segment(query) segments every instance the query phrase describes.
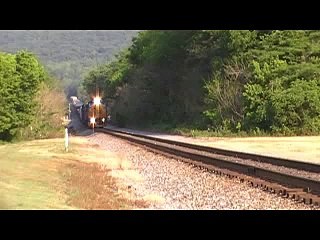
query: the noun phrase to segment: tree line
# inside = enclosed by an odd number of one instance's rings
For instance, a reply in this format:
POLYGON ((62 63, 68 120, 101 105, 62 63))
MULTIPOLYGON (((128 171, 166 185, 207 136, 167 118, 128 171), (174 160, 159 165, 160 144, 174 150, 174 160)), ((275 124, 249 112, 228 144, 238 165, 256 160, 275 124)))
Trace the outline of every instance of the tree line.
POLYGON ((111 116, 114 122, 122 126, 148 127, 153 126, 170 129, 179 128, 206 130, 228 134, 235 133, 297 135, 319 134, 320 128, 320 31, 312 30, 288 30, 284 31, 274 30, 205 30, 159 31, 153 30, 140 32, 133 40, 132 45, 118 54, 116 58, 91 70, 83 80, 82 87, 88 94, 92 94, 97 86, 102 89, 111 109, 111 116))
POLYGON ((116 31, 98 31, 94 30, 90 31, 68 31, 64 30, 36 31, 32 30, 26 31, 6 31, 4 30, 0 32, 0 51, 14 53, 22 49, 35 53, 46 66, 47 71, 61 81, 67 95, 77 95, 77 89, 81 80, 84 76, 84 73, 105 60, 110 60, 114 54, 122 48, 128 45, 132 38, 138 31, 126 31, 122 30, 116 31))

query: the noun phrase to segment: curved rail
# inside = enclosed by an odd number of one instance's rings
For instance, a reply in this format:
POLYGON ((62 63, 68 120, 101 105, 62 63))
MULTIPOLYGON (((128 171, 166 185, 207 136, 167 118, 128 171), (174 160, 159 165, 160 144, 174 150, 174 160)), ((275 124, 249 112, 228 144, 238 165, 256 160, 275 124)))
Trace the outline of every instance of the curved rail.
MULTIPOLYGON (((118 130, 104 129, 99 129, 98 132, 103 132, 144 146, 150 149, 173 156, 177 156, 188 161, 198 165, 211 166, 215 166, 219 168, 226 169, 248 176, 265 180, 272 183, 277 183, 290 188, 299 188, 293 194, 294 197, 297 193, 305 199, 308 194, 312 194, 312 197, 308 197, 309 201, 317 204, 315 205, 320 205, 320 181, 296 176, 278 172, 240 163, 238 163, 227 160, 204 153, 200 153, 194 150, 201 150, 202 152, 217 153, 221 155, 226 152, 227 156, 233 156, 242 157, 241 153, 224 150, 220 151, 215 149, 174 141, 162 139, 136 134, 124 132, 118 130)), ((314 167, 308 167, 306 163, 300 165, 305 169, 312 169, 314 173, 317 169, 314 167)), ((244 154, 245 159, 253 156, 260 160, 255 154, 244 154)), ((280 192, 283 195, 291 190, 284 187, 280 192)), ((276 158, 270 158, 272 163, 278 159, 276 158)), ((293 165, 297 168, 301 169, 299 165, 293 165)), ((268 189, 268 184, 263 185, 268 189)), ((269 157, 265 157, 264 159, 269 159, 269 157)))
POLYGON ((298 170, 302 170, 311 172, 320 173, 320 165, 312 163, 307 163, 299 161, 286 159, 276 157, 266 156, 261 155, 257 154, 247 153, 234 151, 204 146, 186 143, 183 142, 170 140, 154 137, 123 131, 115 130, 106 128, 105 130, 121 133, 137 137, 141 137, 147 139, 160 142, 174 145, 205 152, 222 155, 227 156, 253 160, 259 162, 267 163, 280 166, 297 169, 298 170))

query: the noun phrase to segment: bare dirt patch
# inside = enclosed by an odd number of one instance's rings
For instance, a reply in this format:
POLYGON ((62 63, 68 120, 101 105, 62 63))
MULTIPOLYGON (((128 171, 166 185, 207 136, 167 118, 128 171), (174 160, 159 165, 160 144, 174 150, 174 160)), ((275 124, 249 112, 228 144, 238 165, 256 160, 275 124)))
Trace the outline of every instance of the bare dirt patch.
POLYGON ((147 207, 146 203, 142 200, 126 199, 119 193, 119 189, 114 179, 107 173, 111 170, 106 170, 98 164, 94 163, 85 163, 77 161, 69 161, 66 168, 60 170, 65 177, 66 186, 68 198, 67 203, 81 209, 123 209, 142 208, 147 207))

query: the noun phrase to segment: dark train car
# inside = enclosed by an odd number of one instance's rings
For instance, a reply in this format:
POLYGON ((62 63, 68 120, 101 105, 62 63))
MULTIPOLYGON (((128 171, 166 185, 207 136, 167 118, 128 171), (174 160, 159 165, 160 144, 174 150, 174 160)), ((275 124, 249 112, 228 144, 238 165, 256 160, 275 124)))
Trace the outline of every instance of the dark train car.
POLYGON ((105 103, 99 98, 94 98, 94 99, 86 104, 84 104, 80 107, 79 112, 81 121, 90 128, 93 128, 102 127, 106 126, 107 120, 107 108, 105 103))

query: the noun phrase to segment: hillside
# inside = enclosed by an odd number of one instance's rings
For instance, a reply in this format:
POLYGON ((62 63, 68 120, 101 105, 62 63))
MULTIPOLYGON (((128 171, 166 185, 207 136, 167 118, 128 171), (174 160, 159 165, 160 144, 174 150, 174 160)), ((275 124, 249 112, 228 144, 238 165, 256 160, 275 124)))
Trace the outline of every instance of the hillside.
POLYGON ((66 30, 56 31, 51 30, 41 31, 26 30, 24 31, 0 31, 0 51, 9 52, 13 53, 22 49, 28 50, 38 55, 42 63, 46 65, 51 73, 58 78, 62 80, 65 86, 73 85, 77 85, 80 81, 87 69, 100 63, 104 63, 109 60, 121 49, 129 45, 133 36, 137 33, 137 30, 95 31, 97 30, 84 31, 77 30, 73 31, 66 30))

